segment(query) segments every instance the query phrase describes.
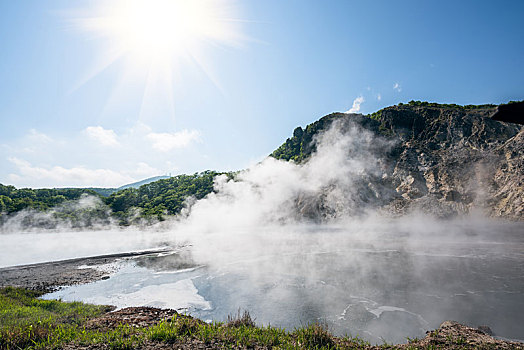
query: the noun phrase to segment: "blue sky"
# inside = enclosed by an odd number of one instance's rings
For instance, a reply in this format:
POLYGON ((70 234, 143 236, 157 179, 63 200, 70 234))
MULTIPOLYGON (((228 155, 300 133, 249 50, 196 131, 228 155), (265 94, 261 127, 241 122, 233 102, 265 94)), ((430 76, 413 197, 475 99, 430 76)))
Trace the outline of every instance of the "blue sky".
MULTIPOLYGON (((289 137, 296 126, 304 126, 331 112, 349 110, 370 113, 383 107, 414 99, 457 104, 503 103, 524 98, 524 1, 311 1, 277 0, 212 1, 220 11, 227 7, 228 20, 234 19, 234 34, 213 33, 199 41, 185 44, 193 54, 191 59, 177 51, 166 55, 172 70, 169 74, 154 63, 139 61, 140 49, 123 54, 109 64, 107 53, 121 44, 122 37, 80 28, 78 19, 105 15, 104 1, 27 0, 23 1, 0 1, 0 37, 2 42, 0 60, 0 183, 22 187, 117 186, 154 175, 188 173, 209 169, 239 170, 259 161, 289 137)), ((191 23, 201 23, 187 15, 191 23)))

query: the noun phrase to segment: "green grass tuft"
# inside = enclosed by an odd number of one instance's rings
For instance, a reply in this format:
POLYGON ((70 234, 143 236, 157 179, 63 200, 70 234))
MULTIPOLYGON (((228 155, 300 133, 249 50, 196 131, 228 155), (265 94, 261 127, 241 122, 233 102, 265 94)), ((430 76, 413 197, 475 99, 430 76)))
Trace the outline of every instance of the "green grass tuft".
POLYGON ((328 330, 326 325, 321 323, 314 323, 306 326, 306 327, 295 330, 295 334, 296 334, 298 345, 310 349, 330 349, 335 348, 335 343, 332 334, 328 330))

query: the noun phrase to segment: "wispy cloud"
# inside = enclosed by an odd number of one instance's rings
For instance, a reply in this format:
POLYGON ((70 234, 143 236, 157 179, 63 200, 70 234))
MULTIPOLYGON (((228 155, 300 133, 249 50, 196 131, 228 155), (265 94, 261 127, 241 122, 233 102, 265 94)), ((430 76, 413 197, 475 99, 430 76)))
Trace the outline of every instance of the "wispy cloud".
POLYGON ((88 137, 104 146, 118 146, 119 144, 116 133, 112 130, 108 129, 104 129, 103 127, 99 126, 89 126, 83 131, 88 137))
POLYGON ((7 153, 11 153, 14 151, 21 153, 28 154, 34 154, 39 152, 46 151, 56 143, 56 140, 49 136, 35 129, 30 129, 27 134, 26 134, 20 138, 20 144, 15 146, 16 145, 12 145, 4 144, 3 146, 10 151, 7 153))
POLYGON ((0 170, 0 183, 9 184, 18 187, 55 187, 80 186, 95 187, 118 186, 153 176, 176 172, 192 172, 199 169, 186 160, 188 156, 193 161, 203 156, 189 146, 201 140, 201 132, 191 129, 175 131, 155 131, 147 125, 141 123, 117 133, 109 128, 93 125, 87 125, 75 132, 65 136, 47 135, 38 130, 29 130, 22 136, 8 142, 0 142, 0 159, 4 159, 4 165, 0 170), (177 151, 177 158, 173 158, 172 151, 177 151))
POLYGON ((38 131, 35 129, 30 129, 28 134, 27 137, 30 141, 34 142, 43 143, 49 143, 53 141, 53 139, 49 136, 43 133, 38 131))
POLYGON ((197 130, 189 130, 185 129, 181 131, 173 133, 150 133, 145 136, 152 142, 152 147, 157 150, 163 152, 167 152, 179 148, 184 148, 190 145, 191 143, 201 141, 201 133, 197 130))
POLYGON ((78 167, 66 168, 59 166, 55 166, 48 168, 34 166, 28 161, 14 157, 7 158, 18 169, 18 174, 10 174, 9 177, 12 181, 18 182, 23 177, 24 182, 44 185, 49 184, 62 184, 65 186, 93 186, 93 184, 104 187, 118 186, 135 181, 135 178, 118 172, 107 169, 91 169, 83 167, 78 167))
POLYGON ((361 95, 360 94, 353 102, 353 104, 351 108, 347 111, 344 113, 358 113, 360 110, 361 105, 365 100, 363 96, 361 95))
POLYGON ((402 89, 401 85, 397 82, 393 85, 393 89, 397 91, 397 92, 401 92, 402 90, 402 89))
POLYGON ((138 179, 149 177, 156 176, 162 173, 162 171, 153 167, 148 164, 144 162, 141 162, 137 163, 136 168, 132 173, 132 175, 136 178, 140 178, 138 179))

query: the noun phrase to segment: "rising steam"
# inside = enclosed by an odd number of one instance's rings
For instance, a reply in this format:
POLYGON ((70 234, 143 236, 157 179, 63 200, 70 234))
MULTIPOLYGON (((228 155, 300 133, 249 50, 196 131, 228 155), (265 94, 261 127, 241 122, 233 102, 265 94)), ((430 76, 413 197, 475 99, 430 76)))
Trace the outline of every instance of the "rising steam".
MULTIPOLYGON (((353 332, 379 343, 381 338, 402 343, 404 336, 419 336, 450 317, 467 322, 489 323, 514 335, 517 331, 508 319, 495 317, 487 310, 478 311, 478 300, 487 300, 482 290, 488 285, 497 290, 491 274, 504 275, 505 265, 522 259, 515 247, 522 247, 522 239, 516 234, 523 225, 494 222, 474 213, 451 220, 444 220, 413 210, 409 215, 393 218, 379 208, 399 195, 391 188, 391 167, 385 158, 394 146, 392 141, 379 137, 351 122, 336 122, 316 139, 316 151, 307 162, 300 164, 268 158, 229 181, 225 176, 217 178, 215 186, 217 191, 190 207, 184 218, 173 224, 173 238, 178 242, 189 242, 193 259, 199 264, 206 264, 211 271, 210 275, 233 275, 235 290, 230 289, 214 302, 248 308, 264 323, 280 324, 289 327, 311 321, 325 320, 339 333, 353 332), (483 258, 491 259, 498 256, 507 259, 488 268, 479 265, 483 258), (456 295, 472 295, 463 305, 457 305, 456 295), (504 244, 505 240, 516 242, 514 246, 504 244)), ((502 312, 512 309, 513 301, 502 298, 498 306, 502 312)), ((521 279, 512 290, 522 290, 523 283, 521 279)))
MULTIPOLYGON (((269 158, 240 173, 232 181, 223 175, 216 178, 215 191, 200 201, 188 200, 188 205, 181 215, 146 232, 135 230, 112 230, 110 235, 95 237, 112 245, 114 249, 150 246, 167 242, 173 247, 188 246, 186 257, 195 266, 206 266, 206 273, 198 272, 190 278, 210 306, 195 313, 200 317, 222 319, 239 308, 249 309, 260 323, 291 327, 313 321, 326 320, 335 332, 358 334, 375 342, 381 339, 400 342, 407 336, 420 336, 446 319, 452 318, 474 325, 489 324, 496 330, 503 330, 508 337, 518 337, 518 324, 523 320, 521 314, 514 314, 515 297, 524 290, 524 282, 518 271, 523 268, 521 224, 496 222, 473 214, 445 221, 416 211, 395 219, 380 208, 399 196, 391 185, 392 168, 386 157, 395 145, 392 141, 379 137, 351 122, 338 121, 316 138, 316 150, 308 161, 300 164, 269 158), (154 229, 161 229, 163 234, 147 239, 154 229), (494 315, 486 305, 499 309, 500 316, 494 315)), ((22 214, 14 223, 25 219, 22 214)), ((96 208, 96 201, 87 206, 96 208)), ((100 227, 112 225, 102 222, 100 227)), ((68 235, 72 245, 75 239, 68 235)))

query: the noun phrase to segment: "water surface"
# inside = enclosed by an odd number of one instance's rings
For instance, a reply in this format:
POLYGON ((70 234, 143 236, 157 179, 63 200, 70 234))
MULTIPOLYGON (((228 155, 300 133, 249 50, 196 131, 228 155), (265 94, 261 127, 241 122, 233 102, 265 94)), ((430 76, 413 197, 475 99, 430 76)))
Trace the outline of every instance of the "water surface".
POLYGON ((205 320, 223 320, 240 309, 249 311, 258 324, 269 324, 289 329, 317 321, 325 322, 337 334, 358 335, 375 343, 388 342, 401 343, 406 341, 406 337, 423 337, 426 331, 437 328, 442 321, 450 319, 472 326, 489 325, 497 336, 513 339, 524 339, 522 328, 524 321, 524 239, 517 224, 489 235, 481 235, 468 231, 459 238, 420 236, 402 240, 402 235, 384 234, 367 239, 351 237, 344 229, 322 229, 305 231, 303 240, 294 246, 284 244, 277 252, 269 250, 254 254, 240 254, 229 260, 218 259, 217 263, 199 264, 192 259, 192 246, 166 254, 158 254, 121 261, 119 270, 109 279, 85 285, 68 287, 44 297, 115 305, 119 307, 143 305, 177 309, 205 320), (339 244, 320 244, 327 241, 339 244))

